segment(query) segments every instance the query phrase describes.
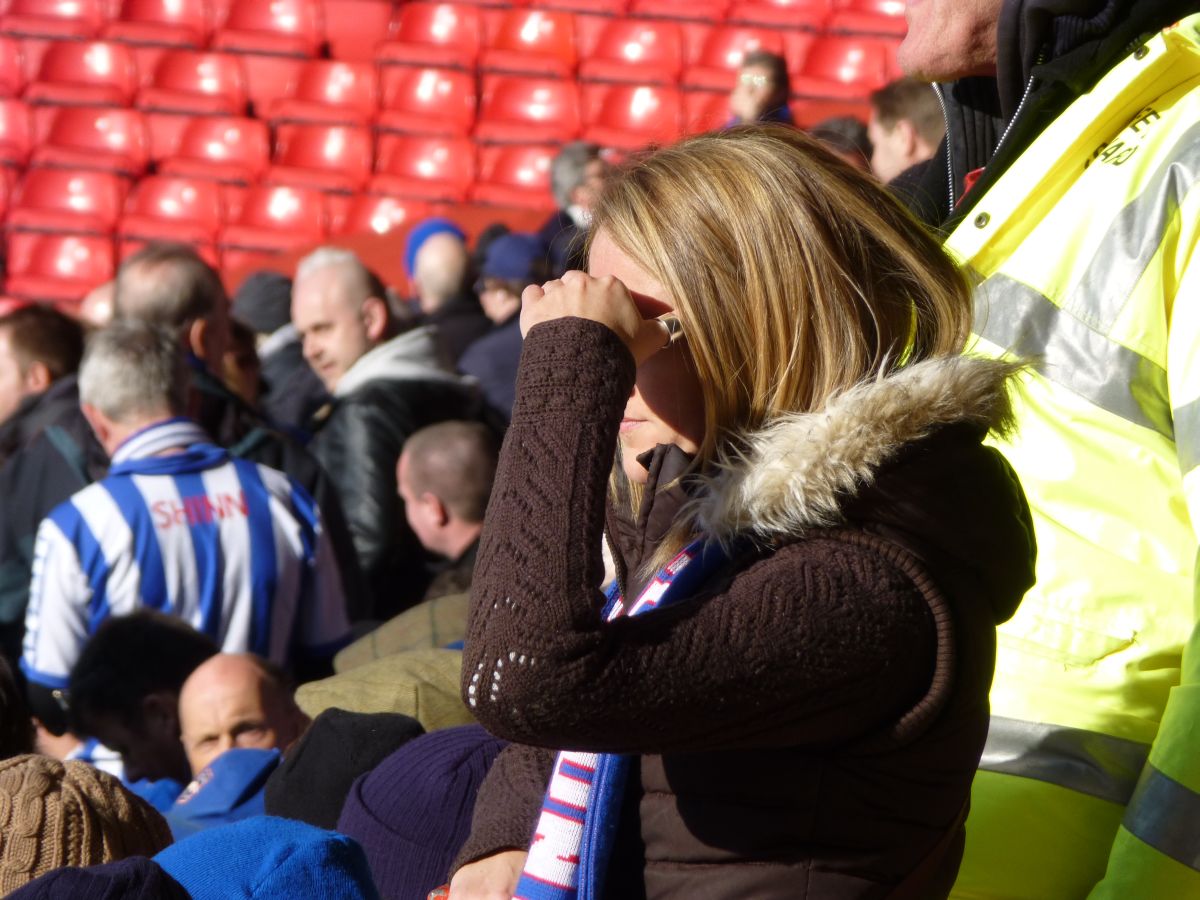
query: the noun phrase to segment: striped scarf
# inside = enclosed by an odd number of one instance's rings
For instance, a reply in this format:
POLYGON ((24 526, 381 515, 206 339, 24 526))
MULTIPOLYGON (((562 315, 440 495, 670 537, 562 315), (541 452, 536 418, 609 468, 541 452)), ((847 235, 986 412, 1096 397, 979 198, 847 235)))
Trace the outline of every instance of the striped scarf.
MULTIPOLYGON (((628 769, 636 756, 561 750, 557 755, 525 866, 515 891, 514 900, 595 900, 602 895, 602 887, 628 769)), ((699 538, 674 557, 651 581, 628 608, 614 585, 603 613, 606 621, 641 614, 685 600, 693 595, 712 572, 729 559, 722 549, 699 538)))

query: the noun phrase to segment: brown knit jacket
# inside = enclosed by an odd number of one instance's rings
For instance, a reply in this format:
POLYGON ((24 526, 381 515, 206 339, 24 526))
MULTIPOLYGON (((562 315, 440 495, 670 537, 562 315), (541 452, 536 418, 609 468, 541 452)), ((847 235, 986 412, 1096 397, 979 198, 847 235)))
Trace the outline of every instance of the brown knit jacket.
MULTIPOLYGON (((747 438, 741 454, 690 486, 691 503, 680 507, 678 490, 658 489, 657 480, 677 464, 669 447, 649 458, 646 504, 632 522, 611 529, 620 573, 634 573, 656 545, 664 521, 686 514, 699 534, 753 539, 753 546, 689 602, 607 624, 600 621, 601 541, 617 427, 635 375, 632 358, 610 330, 593 322, 566 318, 533 328, 525 342, 512 424, 505 443, 477 563, 464 661, 463 697, 486 728, 517 743, 502 754, 481 790, 469 839, 455 866, 530 841, 555 748, 638 754, 642 763, 627 792, 606 894, 615 898, 881 898, 923 859, 963 809, 986 732, 997 623, 1010 616, 1033 579, 1033 534, 1019 484, 999 454, 980 443, 987 429, 1007 425, 1006 366, 985 360, 954 359, 923 363, 849 391, 818 413, 790 416, 747 438)), ((961 852, 961 835, 927 883, 929 896, 946 896, 961 852)))

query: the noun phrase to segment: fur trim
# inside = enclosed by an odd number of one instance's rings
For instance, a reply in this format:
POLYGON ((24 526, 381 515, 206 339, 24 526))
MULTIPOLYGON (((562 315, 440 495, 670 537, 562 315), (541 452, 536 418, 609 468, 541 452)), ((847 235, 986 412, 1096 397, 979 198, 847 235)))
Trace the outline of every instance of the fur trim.
POLYGON ((1017 364, 975 357, 949 357, 925 361, 859 384, 835 397, 820 412, 788 414, 734 444, 740 449, 719 458, 714 475, 703 478, 695 498, 686 511, 697 531, 727 542, 739 533, 761 539, 835 525, 841 521, 840 499, 871 483, 879 466, 905 446, 928 435, 938 427, 956 422, 974 422, 1003 435, 1012 429, 1013 413, 1005 381, 1022 367, 1017 364))

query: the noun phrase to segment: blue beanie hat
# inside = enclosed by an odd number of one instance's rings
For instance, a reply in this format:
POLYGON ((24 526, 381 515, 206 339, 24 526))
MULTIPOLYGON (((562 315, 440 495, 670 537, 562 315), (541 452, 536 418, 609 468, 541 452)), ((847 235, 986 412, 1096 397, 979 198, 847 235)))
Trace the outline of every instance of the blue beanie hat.
POLYGON ((430 237, 440 233, 451 233, 466 243, 466 235, 458 225, 448 219, 437 217, 433 217, 424 220, 414 226, 407 235, 404 251, 403 261, 406 274, 409 278, 413 277, 416 256, 420 248, 430 237))
POLYGON ((409 741, 353 784, 338 822, 338 829, 362 843, 381 894, 388 900, 423 900, 431 890, 446 882, 451 864, 467 838, 477 792, 492 763, 505 744, 477 724, 437 730, 409 741))
POLYGON ((193 900, 223 900, 230 897, 254 897, 263 900, 303 898, 310 900, 379 900, 363 849, 351 838, 294 820, 260 816, 198 833, 174 844, 153 858, 190 893, 193 900))
POLYGON ((86 868, 66 867, 47 873, 7 896, 11 900, 189 900, 188 893, 156 863, 144 857, 131 857, 120 861, 86 868))
POLYGON ((489 245, 480 272, 481 277, 533 283, 543 281, 546 255, 546 246, 535 236, 530 234, 510 233, 497 238, 489 245))

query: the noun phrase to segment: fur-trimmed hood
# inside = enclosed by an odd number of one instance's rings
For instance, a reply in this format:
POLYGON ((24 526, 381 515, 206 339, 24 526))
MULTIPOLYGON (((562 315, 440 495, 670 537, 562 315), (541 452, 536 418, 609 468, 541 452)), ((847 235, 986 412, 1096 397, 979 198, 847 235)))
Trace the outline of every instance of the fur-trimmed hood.
POLYGON ((981 443, 987 432, 1005 434, 1014 426, 1007 382, 1020 367, 1011 363, 972 357, 952 357, 918 363, 843 392, 818 412, 784 416, 734 444, 740 449, 723 457, 709 474, 696 478, 682 514, 690 518, 696 531, 726 542, 748 537, 761 545, 794 539, 814 530, 846 525, 876 532, 929 551, 977 573, 998 621, 1008 618, 1031 583, 1035 548, 1028 508, 1014 473, 998 451, 981 443), (1029 559, 1028 569, 1014 571, 1013 558, 1029 559))

